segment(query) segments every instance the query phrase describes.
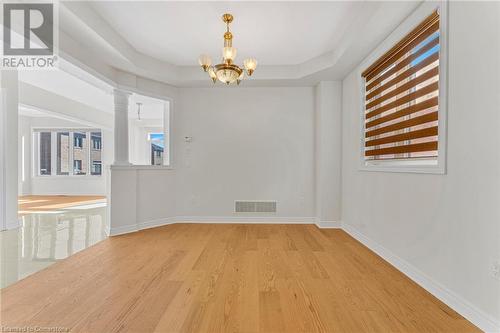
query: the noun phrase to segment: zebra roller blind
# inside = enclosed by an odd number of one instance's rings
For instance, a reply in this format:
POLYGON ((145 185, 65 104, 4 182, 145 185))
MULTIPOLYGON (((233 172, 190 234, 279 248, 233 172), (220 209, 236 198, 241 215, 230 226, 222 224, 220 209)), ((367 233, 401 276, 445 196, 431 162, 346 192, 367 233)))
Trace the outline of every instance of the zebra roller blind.
POLYGON ((366 160, 437 158, 438 152, 438 120, 439 98, 439 60, 440 50, 439 15, 437 11, 427 18, 392 48, 362 73, 365 83, 365 124, 364 136, 365 144, 364 151, 366 160))

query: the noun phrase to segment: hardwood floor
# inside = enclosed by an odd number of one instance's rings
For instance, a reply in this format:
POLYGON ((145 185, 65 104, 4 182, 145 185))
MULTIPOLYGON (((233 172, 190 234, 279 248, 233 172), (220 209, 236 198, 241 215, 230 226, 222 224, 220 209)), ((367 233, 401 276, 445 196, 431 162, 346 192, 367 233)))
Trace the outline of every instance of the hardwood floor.
POLYGON ((86 196, 52 195, 27 195, 25 196, 20 196, 18 199, 19 215, 23 215, 42 212, 58 210, 77 205, 91 204, 96 203, 105 202, 106 197, 102 196, 86 196))
POLYGON ((341 230, 321 230, 313 225, 275 225, 177 224, 110 238, 23 280, 1 291, 1 325, 5 327, 22 326, 66 327, 75 332, 339 332, 479 332, 477 328, 341 230))

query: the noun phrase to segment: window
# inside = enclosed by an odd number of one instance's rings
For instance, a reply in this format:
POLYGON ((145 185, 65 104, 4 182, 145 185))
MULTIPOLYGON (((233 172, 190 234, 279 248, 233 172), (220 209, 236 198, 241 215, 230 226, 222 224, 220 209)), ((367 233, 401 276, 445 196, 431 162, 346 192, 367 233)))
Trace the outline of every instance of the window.
POLYGON ((74 160, 74 174, 82 174, 82 160, 74 160))
POLYGON ((98 150, 100 151, 102 148, 101 137, 101 133, 99 132, 93 132, 91 133, 92 149, 97 151, 98 150))
POLYGON ((363 154, 366 165, 381 165, 387 162, 399 162, 416 165, 437 165, 438 159, 438 151, 440 84, 439 79, 440 65, 440 15, 436 10, 393 47, 364 71, 361 75, 364 79, 364 145, 363 154))
POLYGON ((100 161, 93 161, 92 164, 92 169, 91 174, 94 175, 101 175, 102 162, 100 161))
POLYGON ((51 147, 51 140, 52 142, 51 132, 40 132, 39 135, 39 175, 51 175, 52 156, 51 147))
POLYGON ((87 140, 87 132, 73 132, 74 141, 73 156, 74 161, 79 163, 74 163, 74 167, 73 174, 76 175, 86 175, 88 171, 88 156, 89 152, 87 140))
POLYGON ((150 133, 149 136, 149 140, 151 143, 151 165, 163 165, 164 145, 164 134, 162 133, 150 133))
POLYGON ((101 175, 101 164, 102 154, 101 149, 102 151, 102 145, 101 132, 92 132, 90 133, 91 139, 91 149, 90 153, 91 173, 93 175, 101 175))
POLYGON ((38 155, 36 160, 38 164, 38 175, 43 176, 48 176, 55 175, 59 176, 78 175, 102 175, 102 135, 100 131, 96 130, 89 131, 85 130, 69 131, 71 130, 62 130, 44 129, 34 131, 35 146, 38 146, 38 155))
POLYGON ((70 132, 57 132, 57 175, 69 175, 69 171, 70 165, 69 166, 70 156, 70 151, 69 147, 70 143, 70 132))
POLYGON ((164 167, 170 165, 170 153, 169 149, 170 143, 169 131, 170 115, 170 101, 158 99, 142 95, 133 94, 130 99, 136 111, 133 117, 129 117, 129 158, 131 163, 135 165, 152 166, 164 167))
POLYGON ((74 147, 77 148, 83 148, 84 142, 84 133, 82 136, 82 133, 75 133, 74 138, 74 147))

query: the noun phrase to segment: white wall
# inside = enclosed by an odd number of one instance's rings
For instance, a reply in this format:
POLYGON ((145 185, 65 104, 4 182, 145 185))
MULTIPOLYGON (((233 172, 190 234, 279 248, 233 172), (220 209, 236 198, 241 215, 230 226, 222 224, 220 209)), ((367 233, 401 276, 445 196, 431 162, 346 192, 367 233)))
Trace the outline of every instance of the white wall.
POLYGON ((31 194, 31 186, 32 170, 31 166, 32 146, 32 142, 31 121, 32 117, 23 116, 19 116, 18 131, 18 170, 19 168, 18 177, 18 184, 19 182, 18 193, 20 195, 27 195, 31 194))
POLYGON ((173 117, 173 132, 174 136, 173 159, 177 182, 177 214, 181 216, 229 217, 234 216, 234 200, 277 200, 277 216, 305 218, 314 217, 314 92, 312 87, 266 88, 214 88, 190 88, 180 89, 173 117), (185 136, 192 137, 192 143, 185 142, 185 136))
POLYGON ((328 82, 324 81, 319 83, 315 89, 315 189, 316 218, 320 226, 328 227, 339 226, 341 219, 341 134, 342 126, 341 117, 342 105, 341 101, 342 95, 341 86, 341 82, 328 82))
MULTIPOLYGON (((179 88, 172 117, 173 150, 172 170, 166 167, 153 169, 146 166, 112 167, 110 179, 111 215, 111 233, 116 234, 176 221, 216 221, 311 222, 315 221, 314 140, 314 87, 274 88, 239 88, 179 88), (234 200, 277 200, 277 213, 247 214, 234 214, 234 200), (192 142, 186 142, 185 137, 192 137, 192 142)), ((340 91, 331 90, 333 94, 340 95, 340 91)))
MULTIPOLYGON (((6 206, 8 198, 6 179, 6 165, 5 165, 7 157, 6 154, 6 147, 5 143, 7 140, 5 133, 6 123, 4 108, 5 108, 5 93, 2 87, 2 91, 0 93, 0 105, 1 109, 0 116, 0 128, 2 131, 0 134, 0 230, 4 230, 6 227, 7 216, 6 211, 6 206)), ((1 71, 0 75, 2 75, 1 71)))
POLYGON ((500 281, 490 275, 490 266, 495 259, 500 261, 500 136, 499 132, 500 40, 500 3, 449 2, 449 69, 447 175, 370 172, 358 171, 360 151, 360 115, 361 109, 360 72, 363 68, 359 67, 343 80, 343 108, 342 221, 398 256, 434 281, 448 289, 487 315, 500 321, 500 281))
POLYGON ((18 105, 19 91, 18 72, 13 70, 0 71, 0 92, 2 95, 0 101, 0 113, 3 113, 0 117, 0 145, 2 145, 0 152, 2 156, 0 160, 0 171, 2 174, 0 178, 0 201, 0 230, 16 228, 18 225, 17 211, 18 175, 18 163, 17 152, 18 146, 17 142, 18 134, 18 105))
POLYGON ((175 177, 174 170, 170 170, 166 168, 159 168, 153 169, 146 166, 112 166, 108 176, 110 183, 108 189, 109 191, 108 196, 110 203, 110 211, 111 231, 111 235, 135 231, 145 228, 167 224, 174 221, 176 216, 176 212, 177 192, 175 186, 175 177))

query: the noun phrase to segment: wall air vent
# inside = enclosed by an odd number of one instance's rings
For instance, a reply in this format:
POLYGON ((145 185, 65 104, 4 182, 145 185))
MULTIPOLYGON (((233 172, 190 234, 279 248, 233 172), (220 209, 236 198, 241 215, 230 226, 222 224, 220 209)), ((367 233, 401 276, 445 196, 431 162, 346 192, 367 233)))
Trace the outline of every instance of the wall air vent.
POLYGON ((238 213, 276 213, 276 201, 235 201, 235 212, 238 213))

